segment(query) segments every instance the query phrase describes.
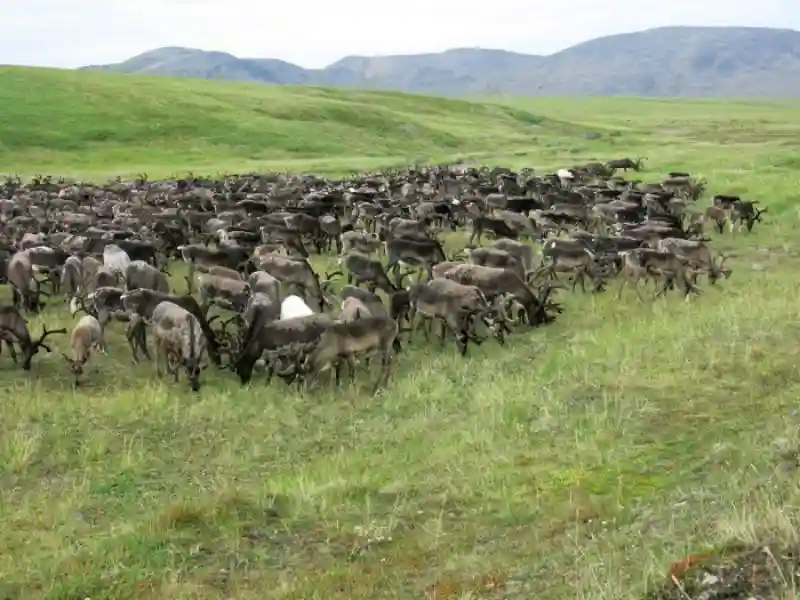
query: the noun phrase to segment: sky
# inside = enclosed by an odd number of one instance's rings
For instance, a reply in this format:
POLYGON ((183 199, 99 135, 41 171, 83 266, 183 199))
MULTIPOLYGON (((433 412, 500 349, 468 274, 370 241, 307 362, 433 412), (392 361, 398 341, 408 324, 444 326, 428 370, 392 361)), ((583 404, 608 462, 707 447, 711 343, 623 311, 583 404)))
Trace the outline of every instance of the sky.
POLYGON ((118 62, 160 46, 179 46, 228 52, 243 58, 279 58, 307 68, 320 68, 348 55, 409 54, 467 47, 497 48, 526 53, 548 54, 595 37, 670 25, 746 25, 800 29, 800 3, 796 0, 760 0, 756 2, 732 2, 725 0, 458 0, 69 0, 0 0, 0 64, 69 67, 118 62))

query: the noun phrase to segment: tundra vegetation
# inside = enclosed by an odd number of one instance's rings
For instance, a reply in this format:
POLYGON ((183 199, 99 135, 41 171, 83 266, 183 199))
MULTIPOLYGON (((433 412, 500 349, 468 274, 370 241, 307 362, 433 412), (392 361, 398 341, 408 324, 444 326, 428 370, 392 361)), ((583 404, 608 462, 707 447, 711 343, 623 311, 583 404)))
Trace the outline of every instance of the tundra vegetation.
POLYGON ((0 371, 5 389, 0 435, 0 598, 40 598, 683 598, 723 592, 742 598, 794 593, 798 454, 797 273, 796 224, 798 110, 777 103, 617 100, 508 100, 514 107, 389 94, 182 83, 197 110, 179 138, 159 133, 185 118, 186 106, 174 104, 174 82, 106 76, 11 69, 0 73, 14 119, 0 123, 4 162, 19 168, 1 182, 3 306, 0 310, 0 371), (265 154, 250 162, 238 153, 255 141, 224 125, 249 121, 265 154), (394 113, 396 129, 359 115, 371 109, 394 113), (81 91, 82 105, 58 95, 65 80, 81 91), (227 170, 242 158, 237 174, 199 174, 218 161, 227 170), (319 145, 305 164, 298 139, 319 145), (316 109, 329 110, 330 121, 307 123, 316 109), (101 107, 94 120, 80 120, 85 106, 101 107), (297 135, 265 139, 283 126, 297 135), (36 174, 43 165, 66 176, 36 174), (406 137, 401 123, 424 132, 406 137))

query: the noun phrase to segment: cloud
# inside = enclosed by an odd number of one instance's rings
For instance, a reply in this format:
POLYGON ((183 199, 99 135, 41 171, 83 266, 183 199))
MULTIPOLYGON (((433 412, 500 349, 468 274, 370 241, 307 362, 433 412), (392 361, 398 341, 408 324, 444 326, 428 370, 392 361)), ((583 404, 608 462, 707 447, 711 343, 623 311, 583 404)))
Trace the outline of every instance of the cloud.
POLYGON ((7 0, 0 23, 0 63, 68 67, 121 61, 134 55, 162 46, 181 46, 229 52, 240 57, 280 58, 306 67, 321 67, 347 55, 365 55, 434 52, 456 47, 501 48, 520 52, 547 54, 594 37, 667 25, 740 25, 800 28, 800 11, 796 10, 796 0, 762 0, 757 3, 732 3, 721 0, 672 0, 645 7, 641 0, 495 0, 382 0, 297 0, 278 2, 241 0, 7 0))

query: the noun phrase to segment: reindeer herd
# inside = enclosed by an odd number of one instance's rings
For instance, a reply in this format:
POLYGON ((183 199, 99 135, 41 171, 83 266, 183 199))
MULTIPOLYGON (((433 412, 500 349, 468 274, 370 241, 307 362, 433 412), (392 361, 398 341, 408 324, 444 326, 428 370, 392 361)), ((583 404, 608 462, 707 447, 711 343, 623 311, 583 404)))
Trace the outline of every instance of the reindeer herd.
POLYGON ((358 367, 378 358, 381 366, 374 389, 385 383, 396 355, 437 323, 442 344, 451 335, 461 353, 491 337, 503 345, 509 332, 550 324, 563 308, 550 297, 559 288, 601 294, 616 279, 619 295, 630 285, 643 301, 642 290, 652 281, 655 297, 675 291, 687 298, 698 293, 701 277, 712 284, 731 275, 723 254, 713 252, 707 232, 750 231, 766 210, 736 196, 716 195, 708 206, 699 206, 707 183, 686 173, 671 173, 656 183, 618 177, 619 169, 639 171, 644 160, 627 158, 586 164, 541 175, 531 170, 445 165, 390 170, 341 179, 279 173, 197 177, 150 181, 146 178, 95 184, 39 176, 28 182, 8 177, 0 187, 0 280, 10 287, 12 302, 0 308, 0 353, 5 345, 13 361, 28 371, 38 350, 51 351, 49 336, 68 333, 65 328, 32 334, 27 317, 61 307, 74 318, 83 311, 71 332, 65 362, 77 386, 93 353, 106 354, 105 331, 114 321, 122 321, 133 361, 152 360, 159 376, 183 374, 196 392, 206 367, 232 371, 247 385, 257 368, 290 384, 316 385, 324 372, 333 370, 337 386, 344 371, 352 378, 358 367), (187 274, 173 289, 175 268, 187 274), (153 340, 154 357, 148 348, 148 334, 153 340))

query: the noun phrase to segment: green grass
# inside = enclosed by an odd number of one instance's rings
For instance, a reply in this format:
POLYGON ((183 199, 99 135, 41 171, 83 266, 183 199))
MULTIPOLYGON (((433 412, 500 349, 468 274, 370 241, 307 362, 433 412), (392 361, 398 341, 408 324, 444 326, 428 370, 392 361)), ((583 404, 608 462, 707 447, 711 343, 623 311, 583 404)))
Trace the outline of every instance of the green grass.
MULTIPOLYGON (((496 164, 550 168, 592 158, 649 155, 647 181, 670 169, 687 169, 709 179, 712 193, 741 193, 770 207, 769 220, 751 235, 715 235, 714 247, 734 252, 732 278, 688 303, 676 297, 640 304, 634 295, 565 293, 565 313, 552 327, 513 335, 504 349, 488 341, 463 360, 452 347, 418 342, 401 355, 388 388, 375 399, 363 393, 364 379, 337 392, 326 390, 306 396, 286 392, 282 384, 241 386, 230 376, 207 371, 201 394, 155 379, 151 365, 132 366, 116 325, 109 357, 95 357, 86 388, 74 391, 60 355, 36 357, 31 374, 15 372, 6 353, 0 357, 4 390, 0 443, 0 598, 115 599, 548 598, 641 599, 648 584, 661 582, 673 560, 736 540, 796 542, 797 464, 785 458, 799 446, 797 402, 800 395, 798 296, 798 151, 787 143, 800 124, 800 110, 776 103, 613 100, 509 100, 515 110, 542 118, 541 132, 528 139, 502 104, 474 104, 390 94, 254 87, 38 71, 0 70, 0 104, 27 90, 27 104, 12 104, 13 122, 2 120, 3 164, 25 173, 54 170, 85 176, 120 172, 243 169, 263 164, 291 168, 307 164, 329 171, 387 164, 422 153, 474 154, 496 164), (420 136, 403 136, 352 123, 364 112, 398 132, 406 122, 420 128, 420 136), (228 128, 238 128, 265 159, 252 159, 229 140, 228 128), (96 128, 107 130, 106 141, 89 141, 96 128), (148 120, 116 119, 130 112, 148 120)), ((45 314, 48 325, 71 324, 60 306, 45 314)))
POLYGON ((104 176, 110 172, 164 174, 167 169, 185 170, 189 168, 205 170, 287 168, 347 169, 370 168, 390 162, 399 165, 457 154, 521 147, 546 126, 537 116, 512 107, 400 94, 327 89, 215 83, 203 80, 129 77, 94 73, 41 69, 0 68, 0 103, 4 107, 0 127, 0 163, 3 171, 33 172, 44 171, 86 176, 104 176))

